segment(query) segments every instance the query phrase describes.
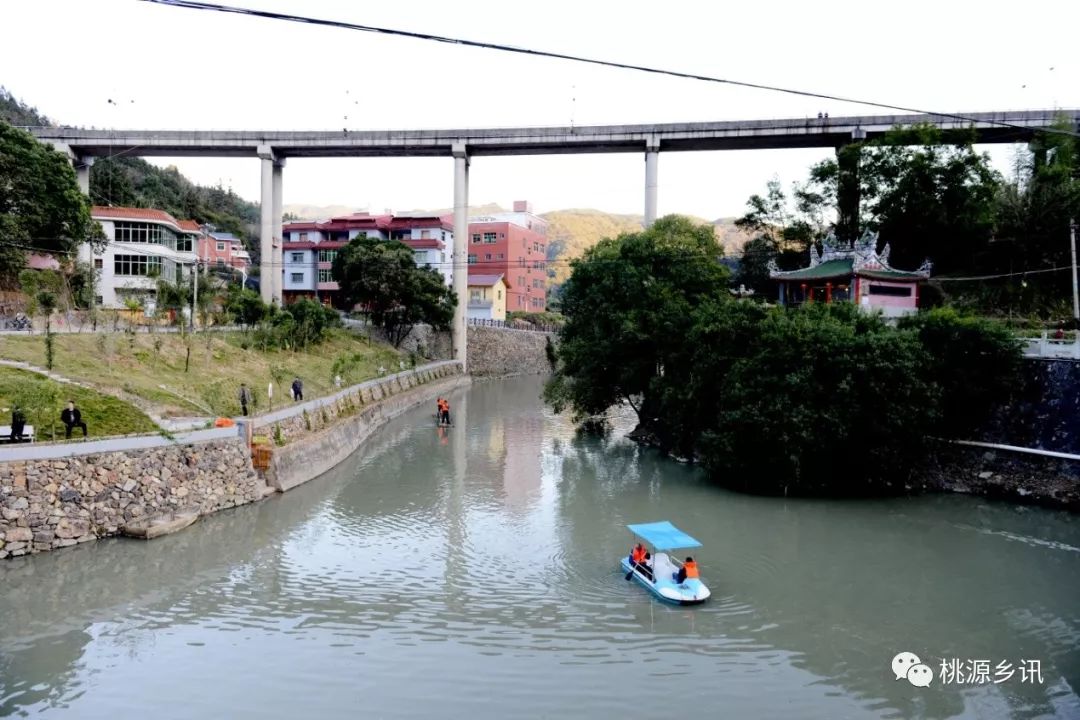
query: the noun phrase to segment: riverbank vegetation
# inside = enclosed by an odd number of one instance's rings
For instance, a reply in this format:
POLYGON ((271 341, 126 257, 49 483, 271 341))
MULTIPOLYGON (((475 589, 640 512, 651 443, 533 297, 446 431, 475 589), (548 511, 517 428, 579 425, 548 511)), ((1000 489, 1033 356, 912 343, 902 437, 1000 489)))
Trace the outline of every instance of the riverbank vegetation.
MULTIPOLYGON (((91 389, 71 384, 61 383, 38 374, 9 367, 0 367, 0 422, 10 425, 12 412, 17 407, 21 409, 27 425, 34 426, 37 441, 59 440, 64 438, 64 426, 60 420, 61 412, 69 400, 74 400, 81 413, 83 421, 87 423, 88 438, 155 432, 158 428, 149 417, 129 403, 91 389)), ((82 430, 76 429, 73 435, 75 439, 82 438, 82 430)))
MULTIPOLYGON (((396 372, 403 357, 389 346, 368 342, 353 333, 337 328, 325 330, 325 337, 320 344, 281 350, 272 345, 265 351, 259 343, 257 330, 228 332, 201 330, 195 334, 132 332, 54 335, 56 373, 94 386, 104 392, 126 397, 159 416, 239 415, 238 390, 243 381, 253 390, 255 411, 262 412, 272 405, 266 389, 274 383, 273 408, 289 403, 289 388, 294 376, 302 379, 307 400, 336 391, 335 376, 345 385, 376 377, 380 367, 396 372)), ((0 357, 45 366, 44 345, 38 336, 5 336, 0 347, 0 357)))
POLYGON ((1020 363, 1018 342, 1008 329, 984 319, 962 317, 953 310, 939 309, 892 325, 849 304, 810 305, 792 310, 733 299, 727 289, 729 277, 712 234, 686 219, 669 216, 644 231, 604 240, 578 260, 564 289, 563 312, 567 319, 556 354, 556 370, 544 397, 558 411, 568 408, 579 418, 592 418, 624 400, 636 410, 641 424, 634 434, 677 456, 698 459, 721 482, 753 492, 856 494, 897 491, 910 481, 929 452, 928 441, 932 437, 966 438, 986 421, 993 406, 1007 396, 1020 363))

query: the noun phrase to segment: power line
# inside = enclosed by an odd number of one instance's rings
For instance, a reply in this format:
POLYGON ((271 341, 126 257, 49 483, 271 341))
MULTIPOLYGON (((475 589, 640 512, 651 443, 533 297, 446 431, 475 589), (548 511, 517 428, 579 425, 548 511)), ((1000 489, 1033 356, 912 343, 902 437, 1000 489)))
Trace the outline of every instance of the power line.
POLYGON ((982 122, 1029 132, 1034 131, 1080 137, 1080 133, 1053 128, 1034 128, 1015 123, 992 120, 978 120, 961 114, 936 112, 903 106, 749 82, 584 57, 580 56, 444 36, 281 13, 186 0, 141 0, 145 2, 189 9, 247 15, 261 18, 389 35, 539 57, 543 57, 615 68, 788 94, 904 112, 929 115, 968 122, 982 122))

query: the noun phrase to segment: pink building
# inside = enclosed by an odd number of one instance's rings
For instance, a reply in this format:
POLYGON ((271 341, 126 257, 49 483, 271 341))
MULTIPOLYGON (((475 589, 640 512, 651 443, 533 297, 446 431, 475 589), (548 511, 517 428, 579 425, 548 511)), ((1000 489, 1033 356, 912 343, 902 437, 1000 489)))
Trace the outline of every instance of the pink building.
POLYGON ((917 312, 919 284, 930 276, 931 264, 928 260, 916 271, 903 271, 892 268, 888 263, 890 249, 888 244, 880 254, 876 250, 878 235, 869 231, 849 247, 837 247, 835 238, 831 235, 823 242, 823 252, 819 255, 815 246, 811 250, 810 266, 792 271, 780 271, 774 260, 770 262, 770 277, 779 282, 779 300, 781 305, 797 305, 806 302, 852 301, 864 308, 880 310, 885 317, 896 317, 917 312))
POLYGON ((193 221, 181 221, 181 226, 199 234, 198 241, 198 256, 200 260, 210 266, 219 268, 230 267, 240 271, 246 276, 251 263, 250 255, 244 248, 242 241, 230 233, 222 233, 216 232, 206 233, 193 221))

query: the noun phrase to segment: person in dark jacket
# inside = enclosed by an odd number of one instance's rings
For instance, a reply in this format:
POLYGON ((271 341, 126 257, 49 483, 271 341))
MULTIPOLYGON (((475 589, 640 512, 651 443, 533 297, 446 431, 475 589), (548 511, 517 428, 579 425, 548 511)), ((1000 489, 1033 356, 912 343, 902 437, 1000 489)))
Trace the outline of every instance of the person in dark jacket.
POLYGON ((292 381, 292 389, 294 401, 303 401, 303 388, 301 380, 297 377, 292 381))
POLYGON ((240 389, 238 394, 238 398, 241 406, 242 416, 248 416, 249 412, 248 407, 252 400, 252 395, 250 390, 245 383, 241 383, 240 389))
POLYGON ((68 400, 68 406, 61 412, 61 419, 66 427, 66 433, 65 437, 69 439, 71 438, 73 428, 78 427, 82 429, 84 437, 87 437, 88 431, 86 423, 82 421, 80 410, 76 406, 74 400, 68 400))
POLYGON ((16 405, 13 407, 11 423, 11 433, 10 438, 11 442, 21 442, 23 438, 23 434, 25 426, 25 416, 21 408, 16 405))

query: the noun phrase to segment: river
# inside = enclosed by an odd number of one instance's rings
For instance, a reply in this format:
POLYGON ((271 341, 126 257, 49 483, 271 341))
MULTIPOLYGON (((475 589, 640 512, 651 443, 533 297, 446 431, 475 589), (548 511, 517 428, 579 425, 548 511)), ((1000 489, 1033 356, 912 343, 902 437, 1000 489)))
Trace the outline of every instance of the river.
POLYGON ((676 464, 624 439, 632 418, 620 416, 609 438, 577 436, 569 422, 541 406, 539 378, 478 383, 452 397, 456 426, 440 433, 428 408, 413 411, 380 430, 348 463, 288 494, 212 516, 178 534, 149 542, 115 539, 0 563, 0 715, 73 718, 162 718, 655 718, 686 714, 735 718, 1080 718, 1080 518, 1066 513, 955 496, 847 501, 762 498, 720 490, 694 468, 676 464), (662 605, 616 567, 632 543, 626 523, 669 519, 705 544, 696 554, 713 596, 705 605, 684 608, 662 605), (929 688, 894 678, 890 661, 901 651, 914 652, 934 673, 929 688), (948 671, 952 661, 990 661, 991 675, 960 685, 948 671))

